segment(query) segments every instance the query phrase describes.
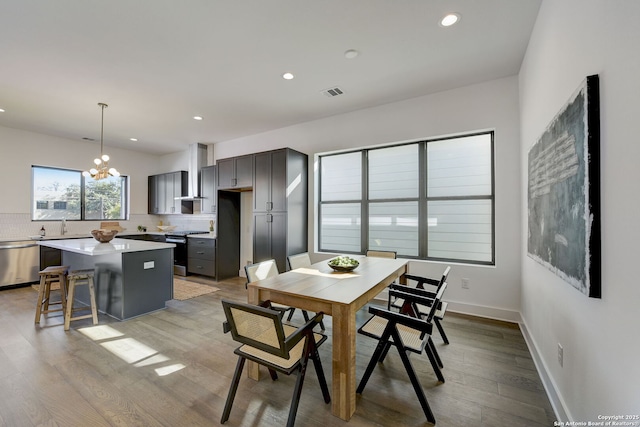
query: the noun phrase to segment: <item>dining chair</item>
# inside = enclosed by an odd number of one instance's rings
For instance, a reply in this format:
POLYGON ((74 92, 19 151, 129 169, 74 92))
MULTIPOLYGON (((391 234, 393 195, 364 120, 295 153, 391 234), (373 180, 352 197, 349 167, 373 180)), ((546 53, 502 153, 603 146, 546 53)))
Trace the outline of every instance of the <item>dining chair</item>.
MULTIPOLYGON (((361 395, 376 365, 383 361, 390 347, 395 345, 427 420, 435 425, 436 421, 431 410, 421 385, 409 357, 409 352, 420 354, 425 351, 439 380, 444 382, 438 363, 433 353, 434 349, 430 343, 430 339, 433 328, 432 318, 435 313, 435 307, 426 319, 418 317, 415 313, 413 315, 401 313, 378 307, 370 306, 368 311, 373 315, 357 332, 379 341, 356 391, 361 395)), ((397 298, 403 298, 406 305, 425 303, 422 296, 412 293, 391 289, 390 294, 397 298)), ((446 288, 446 283, 438 293, 436 298, 440 298, 446 288)))
MULTIPOLYGON (((426 290, 430 293, 424 296, 433 299, 439 290, 447 280, 451 267, 447 265, 440 279, 435 279, 419 276, 407 274, 405 276, 408 280, 417 281, 416 288, 426 290), (429 285, 433 287, 427 289, 424 285, 429 285)), ((443 320, 448 305, 446 301, 440 301, 434 316, 434 322, 445 344, 450 344, 441 322, 443 320)), ((428 314, 431 308, 431 304, 426 305, 422 304, 417 304, 417 310, 420 316, 424 317, 428 314)), ((394 308, 399 309, 403 306, 404 302, 402 299, 397 299, 391 300, 390 297, 388 308, 394 308)))
MULTIPOLYGON (((311 263, 310 258, 308 252, 304 252, 306 253, 302 253, 288 256, 287 258, 290 270, 293 270, 299 268, 307 268, 311 267, 311 263)), ((325 329, 325 325, 322 319, 319 324, 322 331, 326 330, 325 329)), ((291 311, 287 319, 289 321, 293 315, 293 311, 291 311)))
MULTIPOLYGON (((272 277, 277 276, 279 273, 275 259, 273 259, 244 266, 248 282, 250 283, 272 277)), ((274 309, 283 312, 283 314, 288 312, 287 321, 290 321, 296 308, 289 306, 273 302, 270 306, 274 309)), ((305 322, 309 322, 309 317, 306 310, 301 310, 305 322)))
POLYGON ((287 258, 289 266, 291 270, 299 268, 307 268, 311 266, 311 261, 308 252, 304 252, 306 253, 301 253, 293 255, 289 255, 287 258))
POLYGON ((394 251, 371 250, 366 250, 366 256, 369 257, 389 258, 396 259, 398 254, 394 251))
POLYGON ((282 311, 271 309, 269 300, 258 306, 221 299, 226 319, 223 325, 224 333, 230 332, 233 340, 242 344, 233 352, 239 356, 221 419, 222 424, 228 421, 246 359, 267 367, 273 381, 277 380, 277 371, 289 375, 296 372, 297 376, 287 423, 288 427, 294 426, 309 358, 313 361, 325 404, 331 402, 330 394, 317 348, 328 338, 324 335, 312 331, 323 317, 323 313, 318 313, 301 327, 297 328, 282 323, 282 311))

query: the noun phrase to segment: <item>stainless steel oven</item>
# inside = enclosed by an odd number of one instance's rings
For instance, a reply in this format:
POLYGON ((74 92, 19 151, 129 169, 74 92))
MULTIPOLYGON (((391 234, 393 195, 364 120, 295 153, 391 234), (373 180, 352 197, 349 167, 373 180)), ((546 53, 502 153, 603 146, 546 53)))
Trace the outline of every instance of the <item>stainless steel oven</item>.
POLYGON ((206 231, 174 231, 169 234, 166 234, 166 242, 175 244, 174 253, 174 275, 185 276, 187 275, 187 261, 188 257, 187 252, 187 235, 194 234, 206 234, 206 231))

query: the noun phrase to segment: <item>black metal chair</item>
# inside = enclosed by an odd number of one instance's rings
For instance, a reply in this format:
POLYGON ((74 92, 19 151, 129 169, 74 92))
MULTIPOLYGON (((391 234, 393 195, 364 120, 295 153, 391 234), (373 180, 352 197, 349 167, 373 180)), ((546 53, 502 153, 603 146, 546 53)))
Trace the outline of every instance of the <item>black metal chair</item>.
POLYGON ((271 309, 268 301, 259 306, 235 302, 223 299, 222 303, 227 321, 223 323, 225 333, 230 332, 234 340, 243 344, 233 352, 239 356, 221 420, 222 425, 228 420, 246 359, 267 367, 272 379, 277 380, 277 371, 289 375, 298 372, 287 423, 288 427, 294 427, 297 410, 309 359, 313 360, 325 403, 330 403, 330 395, 317 348, 328 338, 323 335, 312 331, 323 317, 323 313, 319 313, 298 329, 282 323, 283 312, 271 309))
MULTIPOLYGON (((446 282, 451 269, 451 267, 447 266, 440 279, 435 279, 419 276, 407 274, 405 276, 408 280, 417 281, 416 288, 419 289, 425 289, 428 293, 422 295, 424 296, 433 299, 436 295, 440 288, 446 282), (429 285, 436 288, 431 288, 431 290, 425 288, 425 285, 429 285)), ((448 304, 444 301, 440 301, 434 316, 434 322, 445 344, 450 344, 441 322, 443 319, 447 309, 448 304)), ((416 308, 419 315, 422 317, 426 316, 429 312, 431 308, 431 304, 417 304, 416 308)), ((401 298, 392 300, 390 297, 388 306, 389 310, 392 307, 398 309, 402 307, 404 303, 401 298)))
MULTIPOLYGON (((302 253, 288 256, 287 259, 289 266, 290 270, 301 268, 307 268, 311 267, 311 261, 308 252, 304 252, 306 253, 302 253)), ((301 310, 305 320, 308 320, 308 314, 305 310, 301 310)), ((324 331, 325 327, 324 323, 321 319, 320 326, 321 330, 324 331)), ((287 320, 290 321, 294 311, 292 309, 288 316, 287 320)))
MULTIPOLYGON (((278 268, 274 259, 264 261, 245 266, 245 272, 249 283, 276 276, 279 274, 278 268)), ((281 311, 284 313, 288 313, 287 321, 290 321, 296 308, 282 304, 273 302, 271 306, 273 309, 281 311)), ((306 310, 301 310, 305 322, 309 322, 309 317, 306 310)))
MULTIPOLYGON (((425 299, 414 292, 404 292, 391 288, 389 297, 403 298, 405 302, 403 309, 409 312, 409 314, 399 313, 384 309, 371 306, 368 311, 374 315, 357 331, 362 334, 378 340, 379 341, 357 389, 357 393, 361 395, 377 363, 382 362, 391 346, 396 347, 423 410, 428 421, 435 424, 435 418, 430 408, 421 385, 409 358, 409 352, 420 354, 425 351, 439 380, 444 383, 444 378, 440 370, 441 363, 430 336, 434 327, 432 321, 436 311, 435 306, 425 320, 410 312, 415 309, 411 304, 426 303, 425 299)), ((437 294, 436 299, 440 299, 446 288, 446 282, 437 294)))

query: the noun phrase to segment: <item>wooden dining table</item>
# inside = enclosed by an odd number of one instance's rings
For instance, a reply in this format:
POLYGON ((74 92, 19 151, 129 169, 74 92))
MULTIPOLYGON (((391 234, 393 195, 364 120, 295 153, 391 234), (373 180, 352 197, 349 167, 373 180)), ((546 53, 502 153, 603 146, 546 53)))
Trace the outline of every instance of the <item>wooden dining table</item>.
MULTIPOLYGON (((315 312, 321 312, 332 317, 332 414, 344 420, 349 420, 356 408, 356 312, 388 286, 399 278, 402 284, 406 272, 408 260, 368 257, 358 258, 360 264, 354 271, 342 273, 333 271, 325 261, 314 264, 310 267, 292 270, 273 277, 248 284, 248 302, 255 305, 267 300, 315 312)), ((259 376, 258 364, 250 363, 247 368, 249 377, 257 380, 259 376)))

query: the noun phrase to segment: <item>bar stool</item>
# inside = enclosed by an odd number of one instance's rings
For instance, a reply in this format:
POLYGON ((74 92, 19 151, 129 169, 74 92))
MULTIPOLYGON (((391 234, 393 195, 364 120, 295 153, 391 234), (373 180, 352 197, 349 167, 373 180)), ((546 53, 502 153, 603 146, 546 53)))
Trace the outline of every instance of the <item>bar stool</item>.
POLYGON ((50 266, 39 272, 40 277, 40 281, 35 319, 35 324, 40 324, 41 314, 47 314, 53 312, 61 311, 64 315, 66 308, 67 274, 69 266, 50 266), (55 283, 59 283, 60 301, 51 301, 51 286, 55 283), (49 305, 60 305, 60 308, 50 309, 49 305))
POLYGON ((88 269, 86 270, 76 270, 69 272, 67 277, 68 281, 68 293, 66 309, 64 319, 64 331, 69 330, 71 320, 77 320, 89 318, 93 318, 93 325, 98 324, 97 309, 96 305, 94 281, 94 269, 88 269), (82 285, 88 285, 89 288, 90 304, 91 313, 72 317, 74 311, 90 309, 85 306, 73 308, 74 302, 74 295, 76 286, 80 286, 82 285))

